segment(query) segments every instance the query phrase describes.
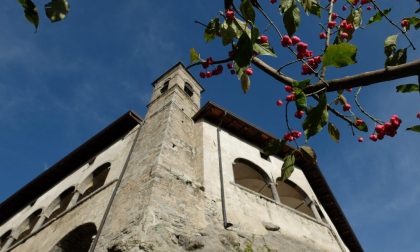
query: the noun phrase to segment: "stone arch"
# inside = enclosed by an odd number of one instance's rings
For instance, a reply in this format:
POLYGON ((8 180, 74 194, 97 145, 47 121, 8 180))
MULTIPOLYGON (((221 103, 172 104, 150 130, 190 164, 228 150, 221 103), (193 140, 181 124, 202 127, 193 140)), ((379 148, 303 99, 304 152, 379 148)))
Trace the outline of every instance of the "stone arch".
POLYGON ((97 229, 95 223, 86 223, 77 227, 68 233, 53 246, 49 251, 50 252, 88 252, 93 240, 97 233, 97 229))
POLYGON ((292 208, 310 216, 315 217, 313 212, 310 207, 311 201, 306 193, 297 185, 293 182, 289 180, 283 181, 279 177, 276 182, 276 186, 278 194, 280 198, 280 202, 292 208))
POLYGON ((41 216, 42 210, 43 209, 39 209, 35 211, 30 215, 29 215, 21 225, 19 225, 18 232, 18 236, 16 240, 17 241, 18 241, 24 238, 29 235, 32 231, 35 225, 38 221, 41 216))
POLYGON ((84 198, 92 193, 104 185, 107 177, 110 170, 111 164, 108 162, 103 164, 94 170, 84 181, 81 186, 81 189, 84 189, 80 198, 78 199, 80 200, 84 198))
POLYGON ((75 191, 75 187, 71 186, 65 190, 54 200, 53 201, 47 209, 45 215, 49 218, 45 220, 45 222, 54 218, 66 210, 68 205, 72 198, 75 191))
POLYGON ((270 186, 271 181, 269 177, 265 172, 265 171, 251 161, 241 158, 236 158, 233 164, 233 168, 234 178, 235 183, 240 185, 271 199, 274 199, 272 190, 270 186))

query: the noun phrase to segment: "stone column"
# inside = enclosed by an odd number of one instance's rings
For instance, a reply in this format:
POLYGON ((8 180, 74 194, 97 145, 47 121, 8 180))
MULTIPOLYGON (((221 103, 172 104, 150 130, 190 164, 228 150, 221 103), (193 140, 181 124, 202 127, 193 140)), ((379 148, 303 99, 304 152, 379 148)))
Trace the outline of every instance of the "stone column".
POLYGON ((279 203, 281 203, 280 198, 278 194, 278 192, 276 187, 276 183, 272 182, 270 182, 269 185, 272 191, 273 196, 275 201, 279 203))
POLYGON ((316 204, 314 201, 311 201, 309 204, 310 207, 314 214, 316 218, 319 222, 322 222, 322 219, 317 209, 316 204))
POLYGON ((44 222, 47 218, 48 217, 44 215, 46 214, 41 214, 40 217, 36 223, 33 229, 32 228, 32 233, 37 231, 41 228, 44 223, 44 222))
POLYGON ((76 204, 78 200, 81 195, 81 193, 77 190, 76 190, 73 195, 68 205, 67 206, 66 210, 70 209, 71 208, 76 205, 76 204))
POLYGON ((4 252, 7 251, 7 250, 12 244, 16 239, 12 236, 9 236, 6 242, 1 249, 0 252, 4 252))

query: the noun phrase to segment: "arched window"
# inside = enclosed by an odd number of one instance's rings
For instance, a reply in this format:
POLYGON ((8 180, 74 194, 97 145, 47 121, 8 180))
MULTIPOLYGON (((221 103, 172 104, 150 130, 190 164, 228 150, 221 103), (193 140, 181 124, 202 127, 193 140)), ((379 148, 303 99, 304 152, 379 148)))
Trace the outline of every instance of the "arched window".
POLYGON ((93 240, 97 233, 96 225, 92 223, 87 223, 82 225, 81 225, 71 231, 55 244, 54 247, 49 250, 49 252, 88 252, 93 240))
POLYGON ((53 201, 49 207, 49 210, 52 211, 49 215, 47 221, 54 218, 66 210, 69 203, 72 198, 75 188, 76 187, 72 186, 64 191, 53 201))
POLYGON ((187 82, 185 82, 184 85, 184 91, 191 97, 192 97, 194 92, 193 93, 193 89, 191 85, 187 82))
POLYGON ((169 80, 165 82, 160 90, 161 93, 163 93, 167 91, 168 89, 169 84, 169 80))
POLYGON ((1 250, 7 241, 9 237, 11 234, 11 230, 9 230, 6 232, 1 236, 0 237, 0 250, 1 250))
POLYGON ((240 185, 249 189, 265 196, 273 200, 273 195, 272 191, 270 187, 270 180, 266 173, 259 167, 253 163, 245 159, 239 158, 234 161, 233 167, 234 177, 235 183, 240 185))
POLYGON ((102 165, 92 172, 92 173, 89 177, 91 185, 83 194, 80 198, 79 200, 89 195, 104 185, 110 169, 110 164, 109 162, 102 165))
POLYGON ((277 188, 278 194, 280 198, 280 202, 292 208, 308 215, 312 217, 315 217, 313 212, 309 206, 310 202, 309 198, 305 192, 298 186, 294 183, 289 180, 283 182, 279 177, 276 182, 277 182, 277 188))
POLYGON ((42 209, 38 209, 38 210, 34 212, 23 222, 19 228, 20 232, 21 232, 18 237, 16 241, 18 241, 22 239, 31 233, 35 225, 39 219, 42 211, 42 209))

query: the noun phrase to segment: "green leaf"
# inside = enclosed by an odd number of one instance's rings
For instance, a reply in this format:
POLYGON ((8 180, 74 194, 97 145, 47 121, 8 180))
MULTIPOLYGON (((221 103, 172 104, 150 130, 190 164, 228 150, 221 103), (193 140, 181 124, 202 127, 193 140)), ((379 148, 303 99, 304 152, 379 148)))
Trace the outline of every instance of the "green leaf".
POLYGON ((328 131, 330 136, 334 141, 338 143, 340 139, 340 133, 337 127, 333 124, 329 122, 328 125, 328 131))
POLYGON ((362 124, 356 125, 356 127, 359 131, 368 132, 368 127, 366 123, 364 122, 360 123, 362 124))
POLYGON ((52 22, 57 22, 62 20, 65 18, 69 11, 69 3, 65 0, 52 0, 52 1, 46 4, 45 5, 45 11, 46 15, 50 20, 52 22))
POLYGON ((420 134, 420 125, 415 125, 417 126, 412 126, 412 127, 405 129, 408 130, 416 132, 419 132, 420 134))
POLYGON ((392 53, 396 50, 398 34, 394 35, 392 35, 387 37, 384 43, 384 52, 387 57, 391 56, 392 53))
POLYGON ((296 91, 295 89, 296 101, 295 99, 296 106, 298 111, 306 111, 307 107, 307 100, 306 96, 302 90, 298 89, 296 91))
POLYGON ((399 49, 389 57, 387 58, 385 63, 385 67, 390 66, 395 66, 406 63, 407 59, 407 48, 403 48, 405 49, 399 49))
POLYGON ((222 42, 224 46, 229 45, 236 36, 236 31, 234 27, 232 22, 229 23, 225 21, 222 25, 220 30, 220 34, 222 39, 222 42))
POLYGON ((214 40, 217 35, 218 35, 220 31, 220 27, 219 18, 214 18, 208 23, 205 29, 204 36, 204 40, 207 42, 214 40))
POLYGON ((308 79, 298 82, 297 81, 293 82, 292 81, 292 86, 295 88, 302 89, 306 88, 310 83, 310 79, 308 79))
POLYGON ((35 4, 30 0, 19 0, 19 2, 23 8, 26 19, 35 26, 36 30, 38 29, 39 21, 39 17, 37 8, 35 4))
POLYGON ((197 51, 193 48, 191 48, 190 51, 190 62, 193 63, 200 61, 200 54, 196 52, 197 51))
POLYGON ((396 88, 396 92, 406 93, 409 92, 420 92, 420 89, 418 84, 405 84, 403 85, 398 85, 396 88))
POLYGON ((319 17, 321 16, 321 7, 318 1, 314 0, 311 0, 312 4, 311 2, 311 6, 310 8, 306 10, 305 8, 305 10, 308 15, 308 13, 314 15, 315 15, 319 17))
POLYGON ((285 156, 284 161, 281 169, 282 171, 281 180, 284 181, 288 179, 290 177, 294 170, 295 158, 293 154, 292 154, 285 156))
POLYGON ((285 27, 287 31, 289 36, 293 35, 296 31, 300 23, 300 11, 298 7, 294 4, 288 9, 287 9, 283 16, 283 22, 285 27))
POLYGON ((240 7, 240 11, 245 19, 253 23, 254 23, 255 19, 255 12, 250 0, 242 0, 240 7))
POLYGON ((326 51, 324 55, 323 56, 322 61, 324 66, 334 66, 338 68, 353 64, 357 62, 356 59, 357 48, 353 45, 348 43, 343 43, 339 44, 336 44, 328 46, 326 51))
POLYGON ((309 146, 301 146, 299 149, 300 153, 301 153, 305 156, 310 158, 311 159, 316 163, 317 158, 316 155, 315 151, 309 146))
POLYGON ((280 8, 280 12, 284 14, 288 9, 292 7, 293 4, 294 6, 294 0, 282 0, 281 3, 280 8))
MULTIPOLYGON (((385 16, 379 11, 377 11, 374 16, 373 16, 369 19, 368 24, 369 25, 373 23, 381 21, 383 16, 385 16)), ((387 9, 385 9, 384 8, 383 13, 386 15, 390 13, 391 12, 391 8, 387 9)))
POLYGON ((416 30, 420 28, 420 19, 414 16, 409 18, 403 18, 408 20, 410 24, 414 26, 416 30))
POLYGON ((281 141, 277 139, 272 139, 274 140, 270 140, 266 147, 264 149, 264 153, 268 155, 274 155, 280 153, 282 149, 283 149, 286 143, 286 141, 282 140, 281 141))
POLYGON ((250 79, 248 75, 244 73, 243 75, 242 73, 241 80, 241 85, 242 89, 245 94, 247 93, 250 87, 250 79))
POLYGON ((319 102, 317 106, 313 108, 310 108, 307 113, 307 116, 304 121, 302 126, 304 130, 307 139, 315 135, 323 129, 323 128, 326 124, 328 120, 327 99, 326 95, 322 94, 319 98, 319 102))
POLYGON ((273 48, 267 43, 263 44, 254 43, 253 45, 253 49, 257 54, 262 55, 266 55, 274 57, 276 57, 276 55, 273 48))
POLYGON ((239 39, 238 44, 237 42, 235 53, 234 60, 239 68, 241 68, 250 65, 252 56, 253 56, 253 47, 251 41, 249 37, 246 33, 243 33, 239 39))

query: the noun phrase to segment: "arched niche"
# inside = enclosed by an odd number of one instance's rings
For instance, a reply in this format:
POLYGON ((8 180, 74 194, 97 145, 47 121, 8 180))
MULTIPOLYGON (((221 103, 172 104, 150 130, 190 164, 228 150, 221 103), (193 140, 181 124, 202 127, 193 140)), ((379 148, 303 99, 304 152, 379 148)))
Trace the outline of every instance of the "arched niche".
POLYGON ((309 198, 305 192, 298 186, 290 180, 282 181, 279 177, 276 182, 276 186, 277 190, 281 203, 282 203, 292 208, 310 216, 315 218, 314 214, 309 205, 311 202, 309 198))
POLYGON ((108 162, 100 166, 91 173, 84 183, 91 185, 83 192, 83 193, 79 200, 89 195, 104 185, 105 182, 107 177, 110 170, 111 164, 108 162))
POLYGON ((234 179, 235 183, 247 188, 268 198, 273 199, 273 193, 270 187, 270 180, 268 176, 260 167, 248 160, 241 158, 239 158, 234 160, 233 167, 234 179))
POLYGON ((19 236, 17 237, 16 242, 24 238, 31 233, 35 225, 38 221, 42 212, 42 209, 39 209, 34 212, 20 225, 18 229, 20 232, 19 236))
POLYGON ((49 250, 49 252, 88 252, 93 240, 97 233, 97 229, 95 223, 86 223, 77 227, 68 233, 49 250))
POLYGON ((54 218, 66 210, 69 203, 70 202, 75 191, 75 187, 73 186, 67 189, 60 194, 51 204, 48 208, 49 211, 48 218, 45 222, 49 220, 54 218))

